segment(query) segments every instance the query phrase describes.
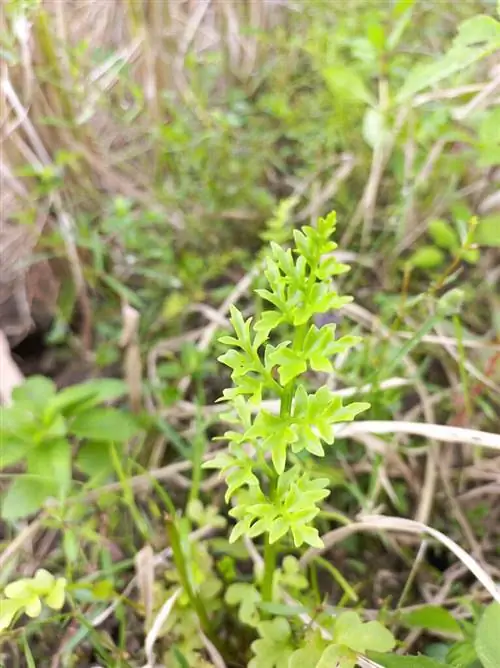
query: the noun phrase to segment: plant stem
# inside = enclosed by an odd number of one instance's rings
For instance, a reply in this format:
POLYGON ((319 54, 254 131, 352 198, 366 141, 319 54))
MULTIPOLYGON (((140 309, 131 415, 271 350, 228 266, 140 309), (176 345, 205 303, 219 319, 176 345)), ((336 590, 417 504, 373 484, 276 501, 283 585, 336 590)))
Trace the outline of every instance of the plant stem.
MULTIPOLYGON (((270 544, 268 535, 266 535, 266 540, 264 550, 264 574, 262 586, 262 594, 264 602, 271 602, 273 597, 273 580, 276 567, 276 560, 278 543, 270 544)), ((292 405, 296 387, 296 381, 292 380, 282 390, 280 406, 280 417, 289 417, 291 414, 292 405)), ((305 323, 296 329, 292 348, 297 349, 302 346, 309 326, 305 323)), ((270 498, 274 498, 276 481, 275 479, 270 479, 270 498)))
POLYGON ((167 532, 169 537, 175 565, 178 571, 182 587, 187 595, 192 606, 196 612, 200 621, 200 625, 205 634, 213 639, 211 625, 206 611, 202 601, 192 588, 186 565, 186 558, 182 549, 181 541, 177 527, 173 518, 167 516, 167 532))
POLYGON ((273 599, 273 581, 276 568, 276 556, 277 552, 276 548, 276 544, 271 544, 267 535, 264 550, 264 575, 262 587, 262 594, 264 602, 271 602, 273 599))

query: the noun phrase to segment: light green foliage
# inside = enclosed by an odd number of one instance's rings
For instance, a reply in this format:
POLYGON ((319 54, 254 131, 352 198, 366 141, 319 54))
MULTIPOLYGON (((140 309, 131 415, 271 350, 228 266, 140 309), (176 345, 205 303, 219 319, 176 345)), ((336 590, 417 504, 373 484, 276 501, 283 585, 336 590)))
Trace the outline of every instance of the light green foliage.
POLYGON ((435 59, 429 63, 416 65, 408 76, 404 85, 398 95, 398 101, 402 102, 420 91, 437 83, 470 66, 480 60, 493 53, 500 48, 500 22, 493 18, 485 15, 477 15, 461 24, 457 35, 450 50, 441 58, 435 59))
POLYGON ((477 236, 477 240, 479 244, 496 247, 500 247, 500 214, 492 214, 481 219, 478 226, 477 236))
POLYGON ((218 359, 231 368, 234 387, 224 391, 224 399, 232 403, 237 413, 239 430, 228 431, 225 436, 230 442, 228 452, 218 455, 204 466, 218 469, 227 474, 227 501, 238 492, 237 502, 229 514, 238 520, 229 540, 234 541, 245 534, 252 538, 266 533, 272 544, 290 532, 297 547, 304 543, 318 547, 322 545, 317 529, 311 524, 319 511, 319 502, 328 495, 328 479, 314 478, 296 465, 286 469, 288 455, 306 450, 317 456, 324 456, 323 442, 334 443, 334 423, 350 421, 369 406, 364 403, 352 403, 344 407, 341 400, 325 386, 310 394, 298 378, 308 370, 332 371, 331 357, 357 344, 359 338, 347 336, 336 339, 333 324, 319 328, 310 322, 314 315, 336 309, 351 301, 350 297, 340 297, 332 287, 331 279, 349 269, 331 255, 337 246, 329 239, 335 228, 335 214, 331 214, 313 227, 308 226, 294 232, 295 248, 285 250, 272 241, 265 273, 269 288, 256 290, 260 297, 274 306, 274 310, 264 310, 253 324, 251 318, 245 321, 239 311, 233 307, 231 317, 235 335, 222 337, 221 342, 231 348, 218 359), (277 415, 261 409, 253 420, 248 402, 257 403, 268 394, 277 395, 281 402, 281 412, 277 415), (274 345, 270 340, 279 326, 293 331, 292 337, 274 345), (259 477, 263 472, 270 477, 271 492, 263 490, 259 477), (256 456, 248 456, 248 444, 254 448, 256 456), (273 469, 269 469, 266 460, 270 454, 273 469))
MULTIPOLYGON (((232 606, 238 606, 238 616, 241 622, 253 627, 257 626, 262 619, 261 610, 266 609, 262 602, 262 594, 255 584, 244 582, 237 582, 230 585, 226 592, 225 601, 232 606)), ((283 560, 281 567, 277 568, 273 578, 273 586, 274 598, 278 598, 280 588, 295 596, 306 590, 309 586, 308 580, 301 571, 298 560, 291 555, 287 555, 283 560)), ((256 574, 256 578, 258 581, 260 574, 256 574)))
POLYGON ((455 231, 451 225, 442 219, 434 219, 429 223, 428 230, 429 234, 437 245, 441 248, 453 251, 460 247, 460 241, 455 231))
POLYGON ((438 632, 457 634, 461 635, 461 628, 457 621, 449 611, 444 608, 439 606, 427 605, 412 611, 402 614, 400 618, 400 622, 410 627, 423 628, 438 632))
MULTIPOLYGON (((199 633, 200 625, 199 617, 191 599, 191 594, 197 597, 210 617, 216 613, 221 604, 220 594, 222 586, 220 579, 215 575, 214 561, 206 544, 188 538, 192 527, 191 522, 186 517, 177 523, 186 577, 192 591, 188 592, 184 586, 183 578, 175 562, 165 573, 166 586, 156 585, 155 609, 159 609, 180 586, 182 590, 160 634, 168 639, 168 648, 163 659, 167 665, 177 665, 176 653, 180 652, 189 665, 197 668, 205 665, 202 660, 203 641, 199 633)), ((222 526, 223 517, 214 517, 213 508, 200 509, 198 502, 191 502, 187 511, 197 526, 206 526, 209 520, 213 527, 215 518, 216 526, 222 526)))
POLYGON ((293 650, 290 625, 286 619, 280 618, 273 619, 275 620, 262 622, 257 627, 260 638, 252 643, 252 650, 254 654, 254 658, 248 663, 248 668, 288 668, 288 662, 293 650))
POLYGON ((127 442, 138 430, 137 424, 127 413, 113 408, 101 406, 104 402, 118 398, 125 393, 126 387, 121 381, 109 380, 94 380, 57 392, 53 382, 43 377, 33 377, 14 390, 12 406, 1 409, 2 447, 1 468, 6 469, 14 464, 26 463, 26 474, 17 474, 2 500, 2 518, 11 520, 34 513, 51 497, 63 501, 72 491, 72 440, 77 439, 80 444, 75 464, 80 470, 96 480, 110 474, 112 467, 109 448, 113 445, 127 442))
POLYGON ((66 582, 65 578, 56 578, 45 569, 39 569, 32 578, 22 578, 7 585, 4 590, 4 598, 0 598, 0 633, 8 628, 16 617, 23 613, 32 619, 41 615, 43 603, 53 610, 59 610, 63 607, 65 599, 66 582))
POLYGON ((242 623, 246 624, 253 627, 257 626, 261 620, 258 608, 258 604, 262 599, 260 591, 253 585, 249 583, 234 583, 228 587, 225 597, 226 602, 231 606, 238 606, 238 617, 242 623))
POLYGON ((290 661, 289 668, 298 668, 305 665, 315 668, 329 668, 333 666, 340 668, 355 668, 358 653, 363 654, 370 651, 385 653, 391 651, 395 645, 395 640, 391 633, 381 624, 375 621, 364 623, 356 612, 350 611, 340 614, 335 620, 333 626, 333 638, 330 642, 316 632, 312 636, 308 634, 304 641, 304 647, 293 653, 290 661))
POLYGON ((484 612, 479 622, 476 633, 475 644, 475 648, 478 656, 484 668, 497 668, 500 663, 500 603, 492 603, 484 612))

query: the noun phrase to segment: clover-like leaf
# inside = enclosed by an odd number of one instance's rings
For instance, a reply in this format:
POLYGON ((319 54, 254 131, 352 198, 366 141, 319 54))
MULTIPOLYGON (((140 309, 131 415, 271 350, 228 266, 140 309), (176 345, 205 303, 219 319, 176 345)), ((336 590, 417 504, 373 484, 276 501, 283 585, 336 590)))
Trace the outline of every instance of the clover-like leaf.
POLYGON ((294 651, 289 660, 288 668, 305 668, 309 666, 316 668, 316 667, 327 644, 319 631, 313 631, 312 634, 309 630, 304 639, 304 647, 294 651))
POLYGON ((255 627, 259 624, 260 618, 258 604, 262 599, 261 595, 258 589, 249 583, 234 583, 229 586, 226 592, 225 600, 229 605, 238 606, 238 616, 240 621, 250 626, 255 627))
POLYGON ((364 623, 356 612, 352 611, 348 611, 339 615, 335 622, 334 635, 334 639, 337 644, 344 645, 356 652, 364 653, 368 650, 380 652, 388 652, 394 648, 395 644, 395 640, 390 631, 377 621, 372 621, 364 623))
POLYGON ((9 627, 17 613, 19 613, 22 611, 23 607, 22 601, 14 599, 0 599, 0 633, 9 627))
POLYGON ((248 663, 248 668, 288 668, 288 662, 293 650, 293 646, 291 643, 291 631, 290 626, 287 620, 283 618, 276 618, 275 620, 262 622, 257 627, 260 638, 252 643, 251 647, 255 657, 248 663))
POLYGON ((344 645, 331 644, 323 652, 319 661, 316 665, 316 668, 354 668, 356 664, 356 653, 344 645))

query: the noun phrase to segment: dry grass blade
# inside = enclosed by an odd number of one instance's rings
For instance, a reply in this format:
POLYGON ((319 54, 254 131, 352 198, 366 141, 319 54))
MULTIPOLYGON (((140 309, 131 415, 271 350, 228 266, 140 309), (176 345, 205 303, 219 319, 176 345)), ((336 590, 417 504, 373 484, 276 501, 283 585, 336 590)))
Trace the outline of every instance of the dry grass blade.
POLYGON ((134 412, 138 412, 141 408, 142 386, 142 369, 138 330, 139 329, 140 313, 125 302, 122 305, 122 332, 119 344, 124 350, 124 376, 127 384, 131 408, 134 412))
POLYGON ((137 584, 140 600, 143 606, 145 614, 145 628, 148 629, 151 627, 151 622, 153 613, 154 595, 154 553, 150 545, 146 545, 136 555, 134 561, 137 580, 137 584))
POLYGON ((470 555, 454 541, 439 531, 421 522, 403 518, 376 515, 372 516, 363 516, 360 521, 347 526, 336 529, 326 534, 322 538, 324 545, 321 549, 311 548, 300 558, 300 567, 305 568, 317 555, 326 551, 352 534, 367 531, 391 531, 415 534, 426 534, 432 537, 449 549, 460 560, 485 588, 496 602, 500 602, 500 590, 485 569, 470 555))
POLYGON ((496 602, 500 602, 500 589, 495 583, 485 569, 469 554, 454 541, 443 533, 423 523, 408 519, 382 516, 365 516, 362 521, 371 524, 372 528, 406 532, 417 534, 427 534, 448 548, 460 560, 485 588, 496 602))
POLYGON ((385 434, 409 434, 450 443, 459 443, 500 450, 500 434, 496 434, 472 429, 462 428, 445 425, 431 424, 412 422, 386 421, 359 421, 353 423, 338 425, 337 437, 346 437, 360 433, 385 434))
POLYGON ((179 588, 168 598, 155 618, 151 628, 146 637, 145 644, 145 651, 147 660, 147 664, 143 668, 155 668, 156 665, 154 653, 154 645, 160 634, 163 626, 171 613, 176 602, 180 595, 182 590, 179 588))
POLYGON ((22 374, 18 367, 12 358, 6 336, 0 329, 0 404, 8 405, 11 401, 12 392, 14 388, 22 384, 24 379, 22 374))

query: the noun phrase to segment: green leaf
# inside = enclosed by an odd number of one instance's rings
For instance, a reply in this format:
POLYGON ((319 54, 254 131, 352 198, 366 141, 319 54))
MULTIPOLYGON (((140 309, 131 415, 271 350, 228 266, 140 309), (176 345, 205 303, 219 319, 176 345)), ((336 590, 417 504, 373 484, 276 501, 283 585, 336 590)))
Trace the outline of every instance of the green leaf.
POLYGON ((478 657, 474 646, 470 640, 454 643, 449 649, 446 655, 446 663, 457 668, 471 667, 474 662, 477 662, 478 657))
POLYGON ((257 628, 261 638, 252 643, 251 648, 254 654, 254 658, 248 663, 248 668, 288 668, 288 662, 293 650, 291 643, 291 630, 288 621, 282 618, 277 618, 273 620, 260 623, 257 628))
POLYGON ((75 462, 78 469, 91 478, 102 480, 106 479, 114 470, 110 447, 110 442, 89 441, 80 446, 75 462))
POLYGON ((339 96, 346 100, 350 100, 356 102, 369 105, 374 104, 375 100, 373 96, 366 86, 360 75, 356 69, 341 64, 337 64, 322 69, 322 74, 329 89, 333 93, 335 97, 339 96))
POLYGON ((443 663, 423 656, 401 656, 394 654, 386 654, 370 651, 367 654, 369 658, 374 660, 385 668, 443 668, 443 663))
POLYGON ((305 668, 310 666, 315 668, 327 644, 318 631, 312 632, 314 633, 308 632, 304 640, 304 647, 294 652, 290 658, 288 668, 305 668))
POLYGON ((122 411, 111 408, 95 408, 86 412, 77 415, 70 425, 70 430, 76 437, 91 439, 96 441, 127 442, 139 431, 139 427, 130 415, 122 411))
POLYGON ((478 244, 487 246, 500 247, 500 214, 493 214, 480 219, 476 232, 476 240, 478 244))
POLYGON ((449 250, 455 250, 460 247, 460 242, 457 234, 451 225, 442 219, 433 219, 428 226, 428 231, 434 242, 441 248, 449 250))
POLYGON ((302 614, 308 614, 308 608, 301 605, 289 605, 280 603, 260 602, 258 608, 269 615, 287 617, 296 617, 302 614))
POLYGON ((12 398, 13 402, 26 402, 30 404, 39 411, 43 410, 47 403, 56 393, 56 387, 54 381, 42 376, 32 376, 21 385, 15 388, 12 393, 12 398))
POLYGON ((405 613, 400 616, 400 622, 407 626, 426 629, 433 631, 456 634, 461 635, 461 627, 448 610, 438 606, 428 605, 416 610, 405 613))
POLYGON ((0 599, 0 633, 9 627, 15 616, 23 608, 22 601, 14 600, 0 599))
POLYGON ((242 623, 255 627, 260 623, 260 616, 258 612, 258 605, 261 600, 261 594, 252 584, 246 583, 234 583, 229 586, 226 592, 225 600, 229 605, 238 606, 238 617, 242 623))
POLYGON ((475 644, 475 649, 480 660, 485 668, 497 668, 500 664, 500 603, 493 603, 484 612, 479 622, 476 633, 475 644))
POLYGON ((19 475, 12 483, 4 497, 1 506, 1 515, 3 519, 11 521, 17 519, 29 516, 38 511, 49 497, 53 496, 57 491, 53 484, 45 482, 35 479, 31 476, 25 476, 19 475))
POLYGON ((406 78, 404 84, 396 98, 396 103, 401 103, 407 100, 417 93, 436 84, 452 75, 465 69, 489 54, 491 46, 468 47, 458 44, 451 48, 447 54, 441 58, 434 59, 430 62, 426 63, 420 63, 414 67, 406 78))
POLYGON ((64 497, 68 494, 71 484, 72 477, 71 472, 71 448, 69 443, 64 439, 58 439, 41 445, 30 452, 27 461, 27 469, 30 474, 39 476, 41 480, 52 487, 60 499, 64 497))
POLYGON ((378 622, 374 621, 363 623, 358 614, 352 610, 339 615, 335 622, 334 637, 336 643, 345 645, 354 651, 364 653, 368 650, 383 652, 388 652, 394 648, 395 644, 395 640, 391 632, 378 622))
POLYGON ((115 379, 94 379, 64 389, 51 399, 46 409, 52 413, 60 412, 66 415, 75 414, 91 407, 107 401, 115 400, 125 395, 127 391, 126 384, 122 381, 115 379))
POLYGON ((408 259, 408 263, 415 268, 424 269, 432 269, 441 266, 445 260, 445 255, 440 249, 434 246, 422 246, 408 259))
POLYGON ((485 15, 477 15, 461 23, 458 30, 458 34, 454 40, 453 44, 457 47, 467 47, 474 46, 493 47, 496 45, 500 46, 500 22, 492 17, 485 15))
MULTIPOLYGON (((1 441, 0 470, 8 467, 22 460, 32 446, 32 444, 5 432, 4 430, 0 437, 1 441)), ((0 423, 3 429, 3 418, 1 410, 0 413, 0 423)))
POLYGON ((269 356, 269 359, 272 364, 278 366, 278 371, 281 385, 285 386, 292 380, 303 373, 307 370, 307 365, 299 352, 284 346, 280 346, 273 351, 269 356))
POLYGON ((356 654, 347 647, 341 645, 333 644, 325 649, 316 667, 317 668, 354 668, 356 664, 356 654))

